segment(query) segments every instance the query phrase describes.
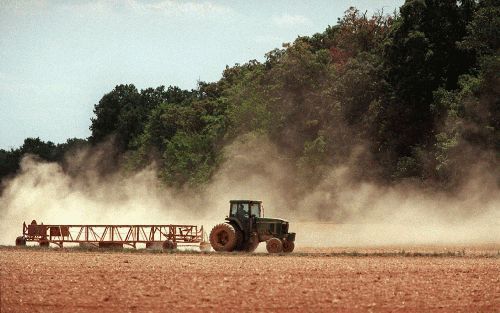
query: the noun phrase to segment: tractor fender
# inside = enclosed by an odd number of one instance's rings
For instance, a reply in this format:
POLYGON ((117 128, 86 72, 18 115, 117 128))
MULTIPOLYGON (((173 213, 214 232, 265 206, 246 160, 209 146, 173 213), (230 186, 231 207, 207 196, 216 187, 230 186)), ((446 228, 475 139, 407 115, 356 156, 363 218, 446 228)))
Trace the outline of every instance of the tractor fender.
POLYGON ((234 226, 237 226, 240 231, 243 231, 243 227, 241 223, 237 218, 232 217, 228 217, 224 219, 234 226))

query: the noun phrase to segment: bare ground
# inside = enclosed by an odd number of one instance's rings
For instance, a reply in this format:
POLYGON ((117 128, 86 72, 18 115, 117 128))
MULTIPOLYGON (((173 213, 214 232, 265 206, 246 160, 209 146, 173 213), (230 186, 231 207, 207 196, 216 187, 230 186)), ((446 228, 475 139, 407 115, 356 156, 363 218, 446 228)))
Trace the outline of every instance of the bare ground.
POLYGON ((270 256, 266 254, 164 253, 88 252, 68 249, 55 250, 0 248, 0 312, 138 312, 257 311, 280 312, 285 311, 308 312, 500 312, 500 260, 497 252, 470 249, 479 252, 451 257, 444 253, 417 253, 413 255, 368 249, 363 252, 323 251, 270 256))

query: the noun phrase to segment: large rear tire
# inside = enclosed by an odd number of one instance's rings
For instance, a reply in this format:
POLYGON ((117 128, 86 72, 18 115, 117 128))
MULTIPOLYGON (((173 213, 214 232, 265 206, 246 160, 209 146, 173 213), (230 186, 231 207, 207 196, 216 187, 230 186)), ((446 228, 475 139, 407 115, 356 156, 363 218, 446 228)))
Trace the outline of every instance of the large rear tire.
POLYGON ((215 251, 220 251, 230 252, 234 250, 237 244, 238 239, 237 234, 235 228, 231 225, 226 223, 222 223, 217 225, 212 229, 209 237, 210 243, 215 251))
POLYGON ((283 252, 287 253, 291 253, 294 249, 294 242, 292 241, 284 240, 283 243, 283 252))
POLYGON ((283 244, 281 240, 277 238, 270 238, 266 243, 266 248, 269 253, 279 253, 283 252, 283 244))

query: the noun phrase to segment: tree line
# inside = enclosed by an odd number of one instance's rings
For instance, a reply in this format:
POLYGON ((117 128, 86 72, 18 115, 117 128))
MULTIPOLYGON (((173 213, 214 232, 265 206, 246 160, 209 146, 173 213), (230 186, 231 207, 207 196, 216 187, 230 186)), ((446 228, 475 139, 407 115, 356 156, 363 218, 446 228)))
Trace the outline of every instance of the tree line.
POLYGON ((107 140, 113 140, 114 150, 113 155, 121 168, 133 171, 138 170, 154 161, 158 166, 158 176, 165 184, 173 186, 201 186, 208 182, 223 160, 223 148, 238 136, 251 132, 267 136, 296 167, 296 178, 313 185, 322 179, 326 168, 355 161, 354 179, 394 183, 408 178, 441 189, 452 189, 462 183, 471 165, 481 162, 499 177, 500 134, 499 59, 500 2, 496 0, 407 0, 397 14, 387 15, 380 13, 370 16, 355 8, 349 8, 336 24, 317 34, 301 37, 267 53, 264 62, 253 60, 225 68, 218 82, 199 82, 196 89, 184 90, 174 86, 150 88, 139 90, 133 85, 119 85, 103 96, 95 106, 90 128, 91 136, 86 139, 71 139, 63 144, 44 142, 37 138, 28 138, 19 149, 0 150, 0 178, 16 174, 22 156, 28 152, 48 161, 63 162, 65 154, 77 147, 97 145, 107 140))

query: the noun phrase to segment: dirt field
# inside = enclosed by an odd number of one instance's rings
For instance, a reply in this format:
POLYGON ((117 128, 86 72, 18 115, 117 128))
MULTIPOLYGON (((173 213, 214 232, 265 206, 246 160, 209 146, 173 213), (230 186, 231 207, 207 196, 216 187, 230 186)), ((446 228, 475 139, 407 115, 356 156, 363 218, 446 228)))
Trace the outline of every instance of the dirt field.
POLYGON ((0 248, 0 272, 1 312, 164 312, 233 311, 238 308, 241 312, 254 311, 281 312, 285 311, 308 312, 500 312, 500 260, 496 254, 486 257, 482 254, 450 257, 444 256, 408 256, 388 255, 354 256, 348 253, 324 254, 295 254, 284 256, 227 254, 90 252, 70 250, 51 250, 0 248))

